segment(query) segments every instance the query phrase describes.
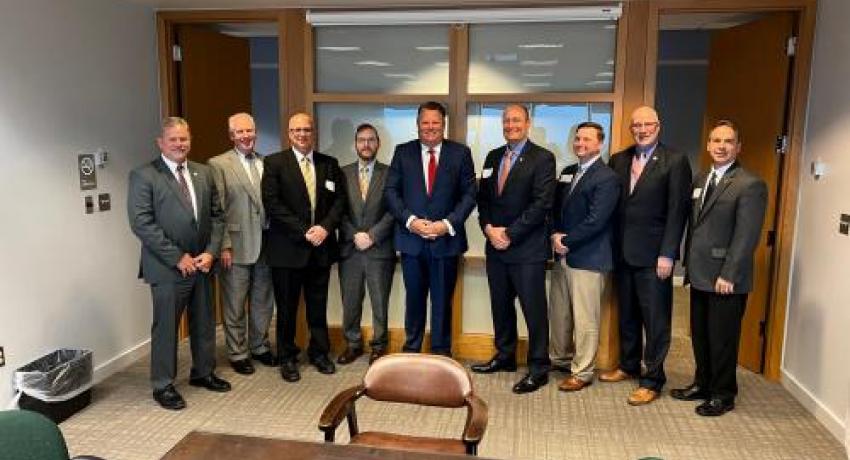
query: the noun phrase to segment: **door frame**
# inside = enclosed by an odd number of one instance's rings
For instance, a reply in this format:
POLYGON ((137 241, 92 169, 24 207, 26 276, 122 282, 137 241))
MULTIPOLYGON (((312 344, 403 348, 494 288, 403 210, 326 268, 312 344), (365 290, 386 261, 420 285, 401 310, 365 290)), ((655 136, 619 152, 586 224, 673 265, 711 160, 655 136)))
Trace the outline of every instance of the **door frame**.
POLYGON ((776 236, 771 274, 771 286, 768 296, 770 303, 765 334, 764 357, 764 375, 768 380, 779 381, 782 360, 793 248, 796 230, 796 221, 803 154, 803 142, 814 39, 817 0, 650 0, 646 40, 647 44, 645 65, 644 102, 651 105, 655 99, 655 87, 658 56, 659 18, 661 14, 736 12, 772 12, 785 11, 795 13, 797 42, 796 52, 792 65, 790 90, 788 94, 788 111, 787 130, 789 147, 781 166, 777 199, 776 236))

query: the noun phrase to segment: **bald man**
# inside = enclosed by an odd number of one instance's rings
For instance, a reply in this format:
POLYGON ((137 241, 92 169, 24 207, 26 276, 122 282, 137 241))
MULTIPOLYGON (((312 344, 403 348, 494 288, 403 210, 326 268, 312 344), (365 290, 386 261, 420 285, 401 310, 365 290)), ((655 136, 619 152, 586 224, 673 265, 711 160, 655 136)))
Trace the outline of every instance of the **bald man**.
POLYGON ((651 107, 641 106, 632 113, 629 125, 635 144, 613 156, 609 163, 621 180, 621 194, 619 208, 616 213, 615 254, 618 264, 616 275, 618 295, 620 338, 620 368, 600 374, 599 381, 612 382, 639 377, 638 388, 632 392, 627 401, 632 405, 645 405, 655 400, 666 382, 664 362, 670 346, 672 305, 672 274, 674 262, 678 258, 684 227, 690 208, 690 197, 692 173, 686 156, 659 142, 661 125, 657 112, 651 107), (641 359, 646 367, 645 373, 641 373, 641 359))
POLYGON ((275 299, 278 309, 276 332, 281 376, 286 382, 295 382, 301 379, 297 364, 300 350, 295 344, 296 316, 299 300, 303 290, 310 338, 307 353, 309 361, 322 374, 334 374, 335 366, 328 356, 330 348, 326 318, 327 294, 331 265, 338 260, 339 251, 336 233, 345 209, 346 198, 343 175, 335 158, 314 151, 315 127, 312 117, 305 113, 297 113, 289 119, 288 132, 291 148, 271 155, 266 160, 262 183, 263 204, 271 226, 268 233, 267 260, 271 267, 275 299))

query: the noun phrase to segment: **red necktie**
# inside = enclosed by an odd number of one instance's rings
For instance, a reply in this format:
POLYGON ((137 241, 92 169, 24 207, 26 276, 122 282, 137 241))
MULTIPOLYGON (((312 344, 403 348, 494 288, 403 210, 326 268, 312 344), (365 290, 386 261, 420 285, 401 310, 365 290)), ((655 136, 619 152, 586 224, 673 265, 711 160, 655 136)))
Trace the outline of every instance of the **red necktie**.
POLYGON ((428 169, 428 174, 427 193, 429 197, 431 196, 436 176, 437 163, 436 158, 436 153, 433 148, 429 148, 428 151, 429 156, 428 169))

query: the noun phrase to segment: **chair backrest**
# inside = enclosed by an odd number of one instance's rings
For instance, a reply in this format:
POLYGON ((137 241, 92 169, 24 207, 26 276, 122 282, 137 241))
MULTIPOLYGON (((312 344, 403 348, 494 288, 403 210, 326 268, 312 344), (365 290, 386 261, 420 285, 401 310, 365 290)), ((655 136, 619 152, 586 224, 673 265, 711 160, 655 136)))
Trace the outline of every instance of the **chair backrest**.
POLYGON ((68 460, 69 456, 63 436, 57 426, 49 419, 37 413, 24 410, 10 410, 8 411, 0 411, 0 458, 14 460, 68 460))
POLYGON ((443 407, 462 407, 468 395, 472 393, 473 387, 470 375, 464 367, 450 358, 437 355, 399 353, 382 357, 370 366, 363 380, 366 395, 372 399, 384 401, 443 407))

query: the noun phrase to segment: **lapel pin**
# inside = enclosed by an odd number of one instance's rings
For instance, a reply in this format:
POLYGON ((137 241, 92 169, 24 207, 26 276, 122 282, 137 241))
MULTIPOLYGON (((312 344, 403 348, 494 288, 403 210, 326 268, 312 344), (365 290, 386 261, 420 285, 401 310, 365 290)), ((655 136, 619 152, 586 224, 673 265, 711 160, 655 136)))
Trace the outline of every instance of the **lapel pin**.
POLYGON ((658 157, 657 156, 653 156, 652 159, 653 161, 657 161, 658 159, 658 157))

